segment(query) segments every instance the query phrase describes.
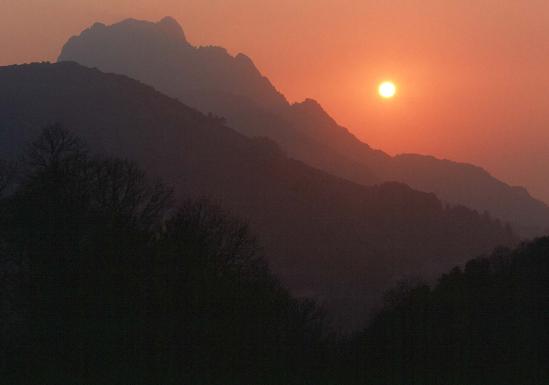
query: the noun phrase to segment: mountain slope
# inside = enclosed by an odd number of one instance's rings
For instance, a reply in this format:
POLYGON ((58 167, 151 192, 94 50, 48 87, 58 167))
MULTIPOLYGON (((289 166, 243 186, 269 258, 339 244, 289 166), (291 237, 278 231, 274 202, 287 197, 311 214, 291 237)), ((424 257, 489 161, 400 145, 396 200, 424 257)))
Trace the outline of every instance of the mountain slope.
POLYGON ((241 54, 233 57, 220 47, 192 47, 185 39, 181 27, 170 17, 157 23, 129 20, 110 26, 98 24, 69 40, 63 49, 59 59, 73 61, 108 72, 124 74, 154 86, 159 90, 206 113, 210 112, 227 118, 229 125, 249 136, 265 136, 279 142, 290 156, 331 173, 362 184, 369 184, 394 180, 408 184, 413 188, 434 193, 446 202, 465 205, 481 212, 486 211, 514 225, 526 237, 546 232, 549 228, 549 209, 544 203, 534 199, 522 188, 515 188, 501 182, 478 167, 417 155, 408 155, 393 157, 371 148, 340 126, 315 102, 311 100, 291 105, 257 69, 249 58, 241 54), (178 33, 165 33, 166 25, 178 33))
POLYGON ((312 296, 323 301, 336 314, 352 323, 363 316, 356 306, 366 301, 371 304, 383 288, 399 277, 414 274, 432 275, 500 245, 510 245, 516 241, 511 231, 492 219, 462 207, 445 207, 434 195, 415 191, 404 185, 395 183, 367 187, 335 177, 285 156, 274 143, 264 139, 250 139, 223 125, 219 119, 208 117, 130 78, 104 73, 72 63, 48 64, 44 63, 0 68, 0 158, 15 159, 27 141, 34 139, 44 124, 60 122, 84 139, 97 153, 133 159, 152 175, 158 176, 174 188, 178 198, 207 196, 249 221, 264 247, 272 268, 295 294, 312 296))
POLYGON ((204 112, 226 117, 230 125, 248 136, 264 136, 277 140, 292 157, 347 178, 370 184, 378 181, 369 170, 355 161, 333 151, 330 145, 312 141, 309 132, 302 132, 291 122, 290 105, 286 100, 258 70, 250 59, 242 53, 232 57, 222 47, 192 47, 184 37, 164 34, 164 25, 177 23, 169 16, 156 23, 128 19, 110 27, 97 23, 76 37, 72 37, 66 44, 58 61, 74 61, 89 67, 96 67, 102 71, 123 74, 153 86, 160 91, 204 112))

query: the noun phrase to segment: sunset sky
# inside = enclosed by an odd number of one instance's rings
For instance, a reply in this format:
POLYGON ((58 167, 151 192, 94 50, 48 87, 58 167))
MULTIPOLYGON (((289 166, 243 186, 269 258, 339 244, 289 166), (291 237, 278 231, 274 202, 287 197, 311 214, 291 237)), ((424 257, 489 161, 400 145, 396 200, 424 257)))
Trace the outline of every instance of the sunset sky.
POLYGON ((130 17, 155 21, 167 15, 175 17, 182 25, 190 42, 196 45, 222 45, 234 54, 242 52, 251 57, 259 68, 290 101, 300 101, 307 97, 315 98, 343 125, 372 146, 391 153, 414 152, 478 164, 506 182, 525 185, 533 195, 549 202, 549 66, 549 0, 539 0, 205 0, 0 0, 0 65, 48 60, 53 62, 67 39, 97 21, 109 24, 130 17), (378 97, 377 88, 382 80, 393 80, 398 88, 397 97, 388 100, 378 97))

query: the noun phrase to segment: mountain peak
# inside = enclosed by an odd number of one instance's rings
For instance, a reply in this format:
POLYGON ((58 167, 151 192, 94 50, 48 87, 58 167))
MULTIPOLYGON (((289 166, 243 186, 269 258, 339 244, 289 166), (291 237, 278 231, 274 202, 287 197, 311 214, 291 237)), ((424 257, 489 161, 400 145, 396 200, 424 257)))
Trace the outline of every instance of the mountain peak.
POLYGON ((158 27, 162 29, 166 34, 172 37, 180 39, 186 41, 186 38, 183 30, 181 26, 177 21, 177 20, 170 16, 166 16, 156 23, 158 27))
POLYGON ((319 110, 322 110, 324 113, 324 110, 320 104, 319 102, 314 99, 310 98, 306 98, 303 102, 299 103, 295 103, 297 104, 307 108, 319 110))
POLYGON ((292 108, 296 111, 299 111, 310 116, 314 116, 336 124, 333 120, 324 109, 319 102, 315 100, 307 97, 304 101, 292 104, 292 108))
POLYGON ((100 30, 105 29, 107 28, 105 24, 100 22, 96 22, 92 25, 91 29, 100 30))
POLYGON ((250 67, 257 71, 257 69, 255 65, 250 57, 242 53, 238 53, 235 57, 235 60, 243 65, 250 67))

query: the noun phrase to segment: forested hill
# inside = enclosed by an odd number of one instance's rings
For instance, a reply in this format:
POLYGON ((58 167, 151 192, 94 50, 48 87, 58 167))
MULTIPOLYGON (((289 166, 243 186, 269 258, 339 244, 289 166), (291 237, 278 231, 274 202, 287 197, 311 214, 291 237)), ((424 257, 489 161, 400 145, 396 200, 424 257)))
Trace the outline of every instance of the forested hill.
POLYGON ((250 222, 252 229, 258 236, 273 270, 296 295, 313 297, 325 302, 334 314, 352 324, 362 318, 363 303, 371 304, 384 288, 399 277, 412 274, 430 276, 500 245, 511 245, 517 240, 508 227, 486 216, 462 207, 446 207, 434 195, 415 191, 404 185, 395 183, 366 187, 330 175, 287 157, 274 143, 264 139, 250 139, 225 126, 220 119, 208 117, 130 78, 104 73, 72 63, 47 64, 43 63, 0 68, 0 158, 11 159, 49 123, 59 122, 85 140, 96 153, 135 160, 151 175, 161 178, 175 189, 176 198, 207 196, 228 210, 250 222))

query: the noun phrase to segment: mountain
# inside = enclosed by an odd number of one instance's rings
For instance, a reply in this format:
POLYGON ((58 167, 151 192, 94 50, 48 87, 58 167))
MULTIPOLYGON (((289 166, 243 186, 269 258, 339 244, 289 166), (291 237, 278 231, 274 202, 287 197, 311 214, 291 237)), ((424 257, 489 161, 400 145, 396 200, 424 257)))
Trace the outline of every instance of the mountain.
POLYGON ((194 47, 188 43, 181 28, 174 19, 168 17, 157 23, 130 19, 111 26, 96 24, 68 41, 62 51, 58 61, 72 61, 107 72, 123 74, 142 81, 173 97, 201 111, 225 117, 230 126, 249 136, 265 136, 278 142, 290 156, 333 174, 358 183, 369 185, 385 181, 397 181, 405 183, 416 189, 434 193, 445 202, 465 205, 481 212, 487 211, 506 222, 510 222, 525 237, 546 233, 549 229, 549 207, 542 202, 531 197, 524 188, 510 186, 498 180, 479 167, 421 155, 409 154, 392 157, 363 143, 336 122, 313 99, 291 105, 258 70, 247 56, 240 54, 233 57, 220 47, 194 47))
POLYGON ((133 159, 151 175, 160 178, 174 188, 177 199, 206 196, 249 222, 252 229, 258 236, 273 270, 295 295, 318 298, 336 315, 347 321, 346 327, 363 318, 363 303, 372 304, 382 290, 400 277, 420 274, 431 276, 500 245, 511 245, 517 240, 510 229, 496 220, 463 207, 448 207, 431 194, 415 191, 403 184, 389 183, 368 187, 336 177, 286 156, 273 141, 261 138, 249 138, 224 125, 222 119, 207 116, 137 81, 121 75, 107 74, 72 63, 65 62, 56 64, 43 63, 0 68, 0 159, 15 160, 27 142, 34 139, 44 125, 58 121, 87 142, 97 154, 133 159))
POLYGON ((330 145, 311 140, 310 128, 292 124, 291 120, 302 111, 306 114, 309 109, 309 103, 292 107, 287 101, 259 71, 250 58, 242 54, 232 56, 219 46, 193 47, 186 40, 183 33, 176 35, 165 33, 165 25, 175 25, 176 21, 168 17, 157 23, 129 19, 108 27, 98 23, 67 42, 58 61, 74 61, 89 67, 95 67, 105 72, 123 74, 153 86, 160 91, 181 101, 205 113, 212 113, 226 118, 230 126, 249 136, 263 136, 276 140, 293 157, 314 166, 349 179, 370 184, 380 181, 368 169, 356 161, 345 157, 332 150, 330 145))

